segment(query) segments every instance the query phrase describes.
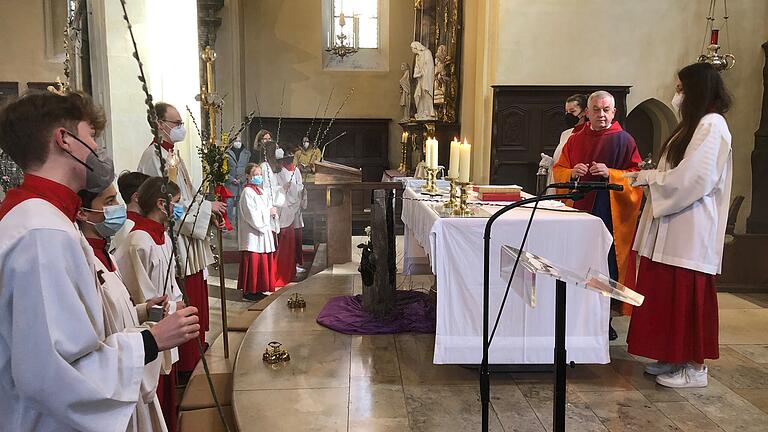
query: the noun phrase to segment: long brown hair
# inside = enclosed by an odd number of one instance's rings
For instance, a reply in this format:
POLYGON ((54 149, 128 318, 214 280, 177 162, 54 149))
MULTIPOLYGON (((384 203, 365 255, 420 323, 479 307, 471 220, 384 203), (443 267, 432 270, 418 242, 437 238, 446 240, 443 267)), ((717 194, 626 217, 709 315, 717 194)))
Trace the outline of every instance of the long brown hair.
POLYGON ((691 140, 701 118, 710 113, 725 114, 731 106, 731 98, 718 71, 711 65, 707 63, 696 63, 685 67, 678 72, 678 77, 682 85, 684 97, 680 108, 681 116, 680 122, 662 148, 662 155, 666 152, 666 159, 671 168, 677 166, 683 159, 688 145, 691 140))

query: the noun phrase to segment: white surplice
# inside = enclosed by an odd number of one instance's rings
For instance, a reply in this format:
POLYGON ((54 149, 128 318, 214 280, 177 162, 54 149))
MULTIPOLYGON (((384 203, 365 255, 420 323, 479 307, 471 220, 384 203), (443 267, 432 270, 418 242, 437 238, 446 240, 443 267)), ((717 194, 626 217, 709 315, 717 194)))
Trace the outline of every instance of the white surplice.
POLYGON ((281 229, 289 227, 297 220, 301 209, 304 187, 301 174, 297 166, 294 171, 290 171, 284 168, 276 175, 277 181, 281 190, 285 196, 285 201, 283 205, 278 208, 279 222, 281 229), (286 191, 285 187, 286 185, 290 185, 286 191))
MULTIPOLYGON (((563 149, 569 138, 573 133, 574 128, 569 128, 562 132, 560 137, 559 142, 553 154, 553 165, 557 163, 560 158, 563 149)), ((554 177, 553 167, 551 165, 548 172, 547 185, 551 184, 555 182, 554 177)))
POLYGON ((113 236, 111 238, 109 245, 109 253, 114 254, 117 249, 121 244, 125 242, 127 237, 132 230, 135 224, 131 219, 126 219, 123 225, 119 231, 113 236))
POLYGON ((260 194, 255 191, 253 186, 247 185, 242 190, 239 202, 238 212, 238 250, 259 253, 266 253, 275 252, 275 241, 272 231, 272 220, 274 219, 270 214, 270 209, 269 198, 264 191, 260 194))
MULTIPOLYGON (((134 305, 118 270, 109 271, 99 259, 91 255, 92 262, 96 273, 97 286, 101 295, 104 307, 104 319, 106 336, 124 331, 129 332, 139 332, 149 328, 149 323, 142 325, 141 321, 146 321, 147 312, 145 303, 134 305)), ((143 379, 141 385, 141 398, 137 404, 134 414, 131 418, 127 430, 131 432, 142 432, 167 431, 160 405, 156 397, 156 392, 162 361, 162 354, 156 359, 145 366, 143 379)))
POLYGON ((731 135, 724 117, 715 113, 705 115, 700 121, 680 163, 674 168, 668 167, 665 156, 661 158, 658 169, 638 171, 633 185, 647 185, 648 197, 641 216, 633 249, 653 261, 690 269, 710 274, 720 274, 732 179, 732 160, 731 135))
MULTIPOLYGON (((280 210, 286 203, 286 197, 284 192, 280 186, 276 173, 273 172, 268 162, 265 161, 261 163, 260 167, 262 172, 263 182, 261 186, 262 190, 266 196, 270 205, 280 210)), ((276 233, 280 232, 281 225, 278 219, 271 219, 271 225, 272 231, 276 233)))
MULTIPOLYGON (((115 254, 115 261, 132 300, 136 303, 144 303, 147 299, 167 295, 170 309, 168 313, 175 313, 177 302, 182 300, 182 295, 175 278, 175 263, 171 261, 172 247, 168 234, 164 233, 164 245, 157 245, 150 235, 142 230, 135 230, 128 235, 125 243, 121 244, 115 254)), ((163 358, 162 373, 166 374, 170 373, 172 365, 179 360, 177 347, 160 354, 163 358)))
MULTIPOLYGON (((186 211, 186 220, 182 215, 183 224, 177 224, 176 231, 178 238, 178 252, 182 265, 182 270, 185 276, 193 275, 205 269, 215 262, 208 238, 208 234, 212 213, 211 202, 199 196, 192 202, 197 189, 193 187, 190 176, 183 161, 176 150, 173 154, 161 147, 163 157, 166 161, 166 167, 176 166, 176 178, 175 183, 179 186, 181 193, 181 201, 186 211)), ((136 171, 152 176, 161 176, 160 163, 154 145, 150 145, 143 153, 136 171)))
POLYGON ((12 208, 0 222, 0 309, 0 430, 17 432, 36 431, 125 431, 136 407, 145 370, 143 339, 139 332, 118 332, 106 337, 103 304, 97 288, 94 271, 86 257, 93 252, 76 227, 63 213, 46 201, 36 198, 26 200, 12 208))

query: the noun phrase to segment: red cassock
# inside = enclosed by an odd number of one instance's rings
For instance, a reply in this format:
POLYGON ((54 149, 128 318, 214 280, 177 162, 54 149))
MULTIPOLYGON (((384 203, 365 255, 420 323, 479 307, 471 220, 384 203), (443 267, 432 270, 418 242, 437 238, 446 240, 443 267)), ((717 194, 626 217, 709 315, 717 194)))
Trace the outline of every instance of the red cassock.
POLYGON ((295 230, 292 225, 281 229, 277 237, 277 247, 275 273, 275 286, 278 288, 285 286, 294 280, 296 273, 296 245, 295 230))
POLYGON ((253 293, 263 293, 276 291, 274 275, 275 273, 275 253, 259 253, 247 251, 241 251, 241 260, 238 279, 238 289, 243 291, 244 294, 253 293))
POLYGON ((705 359, 715 359, 719 358, 717 291, 715 285, 715 276, 690 269, 664 264, 642 257, 638 274, 637 291, 645 297, 642 307, 634 308, 627 339, 629 353, 666 362, 679 364, 690 360, 703 365, 705 359))
POLYGON ((175 363, 170 373, 166 375, 161 374, 159 378, 158 385, 156 392, 156 396, 158 399, 168 431, 172 432, 176 431, 178 413, 177 412, 177 368, 175 363))
MULTIPOLYGON (((205 347, 206 339, 205 332, 209 330, 209 313, 201 313, 209 311, 208 290, 207 282, 203 276, 202 271, 186 277, 183 281, 179 281, 179 285, 183 287, 189 305, 196 307, 199 311, 198 315, 200 328, 200 334, 199 339, 202 347, 205 347)), ((179 346, 179 361, 175 364, 180 372, 192 372, 200 359, 200 353, 196 341, 193 339, 179 346)))

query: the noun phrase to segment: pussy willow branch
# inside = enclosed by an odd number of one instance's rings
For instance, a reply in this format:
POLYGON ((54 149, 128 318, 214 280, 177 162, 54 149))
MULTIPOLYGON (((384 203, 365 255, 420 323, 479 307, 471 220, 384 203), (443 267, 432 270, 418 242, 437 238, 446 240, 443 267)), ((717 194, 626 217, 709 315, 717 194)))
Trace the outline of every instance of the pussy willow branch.
POLYGON ((231 142, 237 137, 244 131, 246 127, 248 127, 255 117, 255 111, 251 111, 246 117, 244 121, 240 125, 236 133, 235 131, 234 133, 235 125, 234 123, 228 132, 228 142, 224 144, 227 145, 231 142))
POLYGON ((328 98, 326 105, 324 109, 322 117, 318 126, 318 128, 312 147, 315 148, 318 146, 323 120, 326 116, 327 112, 335 87, 332 87, 331 91, 328 98))
POLYGON ((201 143, 205 143, 207 141, 207 137, 205 137, 203 132, 199 127, 198 123, 197 123, 193 113, 188 105, 185 106, 185 107, 190 117, 191 121, 194 126, 197 133, 201 140, 201 143))
POLYGON ((280 135, 282 119, 284 103, 285 89, 285 81, 283 84, 282 90, 281 103, 279 113, 277 132, 276 137, 276 141, 279 146, 280 142, 280 135))
POLYGON ((333 124, 338 115, 354 92, 354 88, 351 88, 342 103, 337 110, 334 115, 331 119, 328 125, 324 131, 320 141, 322 141, 326 136, 333 124))

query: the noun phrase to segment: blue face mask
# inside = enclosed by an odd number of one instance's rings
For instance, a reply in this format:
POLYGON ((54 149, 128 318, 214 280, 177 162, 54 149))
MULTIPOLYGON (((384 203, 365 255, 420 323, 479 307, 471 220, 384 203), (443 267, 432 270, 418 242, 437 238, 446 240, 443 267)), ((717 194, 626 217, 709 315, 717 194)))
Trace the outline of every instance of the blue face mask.
POLYGON ((92 212, 100 212, 104 214, 104 221, 98 223, 88 222, 93 225, 95 229, 103 238, 107 238, 113 236, 121 229, 125 222, 127 217, 126 211, 126 207, 122 205, 113 205, 104 207, 103 210, 83 209, 92 212))
POLYGON ((173 207, 173 217, 174 221, 178 221, 179 220, 183 217, 185 210, 183 204, 179 203, 175 203, 173 207))
POLYGON ((258 186, 261 186, 263 183, 263 177, 260 175, 256 175, 251 178, 251 184, 258 186))

